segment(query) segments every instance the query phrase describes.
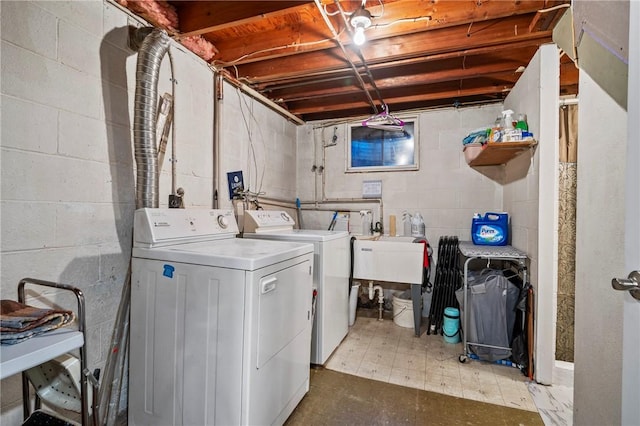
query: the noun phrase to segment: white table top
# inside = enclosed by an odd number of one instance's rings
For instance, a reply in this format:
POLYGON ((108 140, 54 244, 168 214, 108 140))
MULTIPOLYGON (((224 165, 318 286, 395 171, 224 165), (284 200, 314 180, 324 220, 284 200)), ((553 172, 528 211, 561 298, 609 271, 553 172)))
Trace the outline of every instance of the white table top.
POLYGON ((26 340, 20 343, 12 345, 0 345, 0 380, 33 367, 80 347, 84 344, 84 338, 82 333, 76 330, 61 328, 26 340))

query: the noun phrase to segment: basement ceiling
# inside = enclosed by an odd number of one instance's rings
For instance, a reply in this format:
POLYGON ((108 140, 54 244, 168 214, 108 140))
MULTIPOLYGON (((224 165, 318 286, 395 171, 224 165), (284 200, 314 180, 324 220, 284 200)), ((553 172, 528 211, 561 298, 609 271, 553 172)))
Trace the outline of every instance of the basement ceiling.
MULTIPOLYGON (((552 43, 552 30, 571 1, 531 0, 398 0, 232 1, 145 1, 117 0, 121 4, 168 33, 234 81, 245 84, 304 121, 357 117, 382 112, 385 105, 390 112, 408 110, 481 104, 503 101, 541 44, 552 43), (353 29, 349 21, 351 15, 363 5, 371 14, 371 26, 365 30, 366 42, 359 47, 352 42, 353 29)), ((578 70, 566 54, 561 57, 560 96, 577 94, 578 70)))

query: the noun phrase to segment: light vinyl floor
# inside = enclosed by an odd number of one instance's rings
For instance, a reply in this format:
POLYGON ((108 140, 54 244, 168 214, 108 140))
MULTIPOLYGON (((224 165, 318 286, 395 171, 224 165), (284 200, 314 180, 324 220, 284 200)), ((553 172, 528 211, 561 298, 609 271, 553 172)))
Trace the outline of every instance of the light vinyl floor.
POLYGON ((413 329, 399 326, 389 319, 379 320, 358 315, 347 336, 333 354, 325 365, 327 369, 385 382, 498 405, 530 411, 538 411, 527 386, 529 381, 517 368, 469 359, 466 363, 459 363, 459 356, 464 352, 462 343, 454 344, 446 343, 442 335, 428 335, 424 333, 419 337, 415 337, 413 329))

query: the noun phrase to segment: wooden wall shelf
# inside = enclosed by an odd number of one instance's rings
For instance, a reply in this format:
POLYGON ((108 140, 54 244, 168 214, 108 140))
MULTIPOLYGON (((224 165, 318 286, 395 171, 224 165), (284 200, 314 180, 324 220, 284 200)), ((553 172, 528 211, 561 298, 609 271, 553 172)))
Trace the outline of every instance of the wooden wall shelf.
POLYGON ((470 167, 479 166, 500 165, 505 164, 515 157, 528 150, 537 144, 537 141, 531 140, 532 141, 508 142, 488 143, 478 156, 469 163, 470 167))

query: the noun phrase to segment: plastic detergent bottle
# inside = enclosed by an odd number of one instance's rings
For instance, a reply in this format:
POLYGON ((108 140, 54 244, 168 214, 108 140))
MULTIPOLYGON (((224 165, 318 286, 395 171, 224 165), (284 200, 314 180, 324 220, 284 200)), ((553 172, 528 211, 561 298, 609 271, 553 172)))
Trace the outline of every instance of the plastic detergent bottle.
POLYGON ((489 129, 489 142, 501 142, 502 140, 502 117, 497 117, 495 121, 493 126, 489 129))
POLYGON ((425 224, 421 215, 418 211, 416 214, 412 216, 411 221, 411 237, 425 237, 425 224))
POLYGON ((475 245, 485 245, 500 246, 507 245, 509 230, 509 224, 508 213, 505 212, 499 213, 488 212, 483 216, 477 213, 473 214, 471 232, 472 240, 475 245))
POLYGON ((518 119, 515 127, 518 129, 520 129, 523 131, 528 131, 528 125, 526 119, 526 115, 521 113, 521 114, 518 115, 518 119))

